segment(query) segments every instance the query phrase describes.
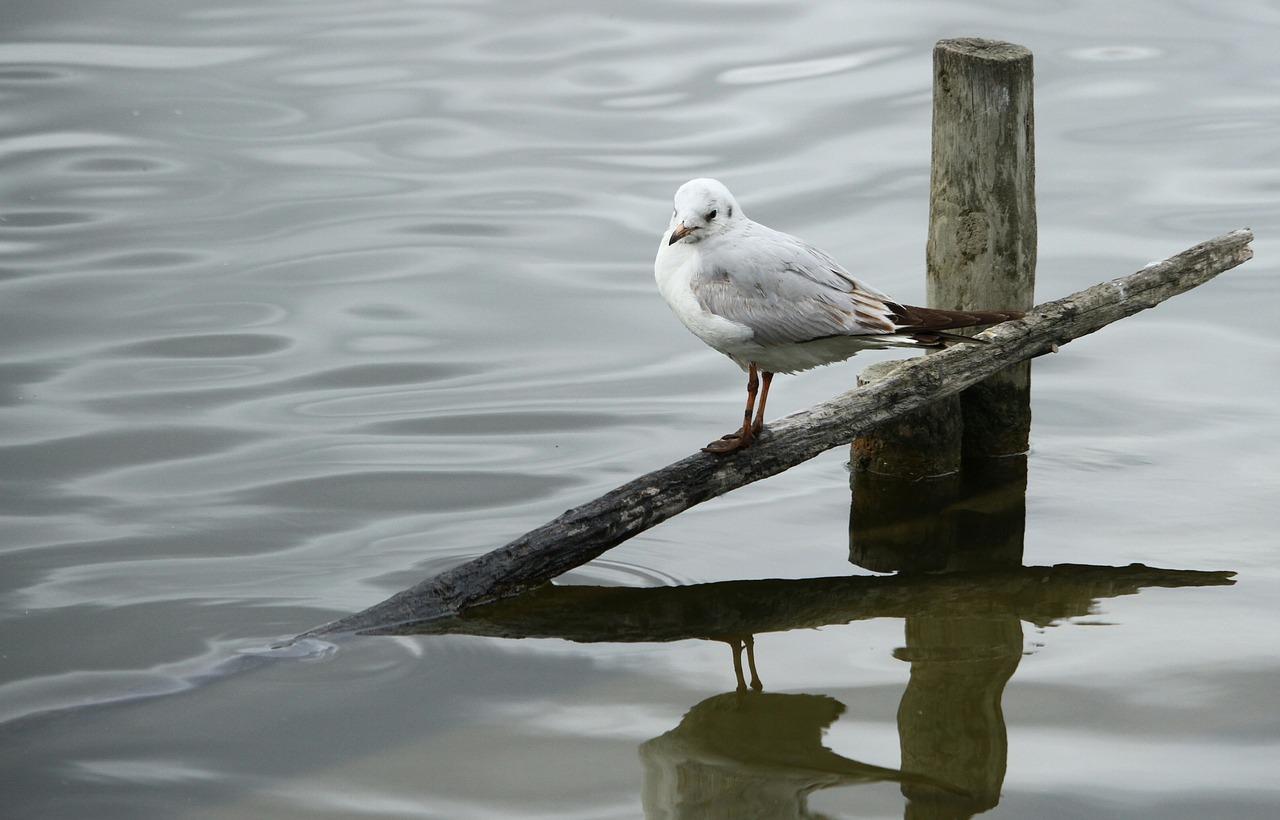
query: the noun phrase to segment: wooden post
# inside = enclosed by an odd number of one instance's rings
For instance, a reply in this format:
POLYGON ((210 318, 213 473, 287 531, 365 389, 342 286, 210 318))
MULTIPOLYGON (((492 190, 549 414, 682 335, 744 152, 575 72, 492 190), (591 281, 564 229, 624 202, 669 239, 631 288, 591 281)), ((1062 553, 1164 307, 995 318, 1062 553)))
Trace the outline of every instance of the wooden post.
MULTIPOLYGON (((1031 52, 1019 45, 968 38, 940 41, 935 45, 930 220, 926 250, 928 306, 956 310, 1028 310, 1032 307, 1037 240, 1034 187, 1034 143, 1031 52)), ((878 430, 854 442, 851 457, 855 477, 868 472, 911 480, 959 472, 961 459, 1019 454, 1028 450, 1030 425, 1030 362, 1022 362, 970 388, 954 400, 925 407, 895 427, 878 430)), ((861 373, 860 384, 874 382, 889 371, 874 364, 861 373)))
MULTIPOLYGON (((943 40, 935 45, 930 220, 926 252, 929 307, 959 310, 1029 310, 1033 305, 1036 235, 1031 53, 1021 46, 978 39, 943 40)), ((1011 551, 1003 548, 1006 538, 997 538, 971 555, 966 528, 957 527, 957 512, 967 491, 961 465, 980 475, 982 459, 1026 453, 1030 441, 1030 362, 1025 360, 950 398, 937 401, 852 442, 850 561, 873 571, 930 571, 998 558, 1012 566, 1021 562, 1021 538, 1011 551)), ((983 516, 1021 532, 1025 505, 1025 469, 1021 481, 1008 484, 1022 491, 997 494, 1009 507, 983 516)), ((882 363, 864 369, 858 384, 870 384, 889 375, 898 363, 882 363)))
MULTIPOLYGON (((1033 74, 1031 51, 1019 45, 972 38, 938 41, 934 51, 934 92, 930 221, 926 253, 928 306, 955 310, 1002 309, 1025 311, 1032 309, 1037 248, 1034 155, 1033 74)), ((967 390, 961 397, 965 457, 1003 456, 1027 451, 1030 427, 1030 363, 1024 361, 967 390)))
MULTIPOLYGON (((961 407, 958 394, 941 399, 918 410, 903 415, 868 435, 853 441, 851 463, 855 474, 866 473, 895 476, 912 481, 957 473, 961 467, 961 407)), ((859 373, 858 387, 866 386, 892 374, 903 362, 891 359, 868 366, 859 373)))

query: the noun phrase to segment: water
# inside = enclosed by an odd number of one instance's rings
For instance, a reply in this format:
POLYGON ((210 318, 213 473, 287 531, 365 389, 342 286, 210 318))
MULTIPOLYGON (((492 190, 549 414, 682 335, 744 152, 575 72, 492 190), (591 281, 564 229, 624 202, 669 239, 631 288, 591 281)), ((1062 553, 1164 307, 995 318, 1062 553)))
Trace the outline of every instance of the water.
MULTIPOLYGON (((742 803, 845 817, 897 817, 925 806, 864 768, 835 775, 767 759, 786 743, 889 769, 944 742, 902 739, 926 676, 920 646, 998 648, 982 681, 1003 719, 963 725, 1006 737, 1007 763, 989 758, 961 775, 995 780, 994 817, 1258 817, 1280 812, 1276 504, 1280 492, 1276 304, 1280 101, 1272 3, 819 4, 137 3, 7 3, 0 55, 0 475, 0 630, 0 741, 6 813, 16 817, 663 817, 681 799, 673 773, 751 796, 742 803), (1006 618, 994 629, 884 616, 755 636, 763 696, 735 702, 730 648, 712 641, 597 642, 463 635, 374 638, 272 651, 273 643, 368 605, 689 451, 733 424, 742 376, 681 329, 655 292, 649 267, 676 185, 694 175, 724 178, 753 217, 808 238, 904 301, 921 300, 928 175, 930 51, 937 38, 969 35, 1014 40, 1035 52, 1041 300, 1061 296, 1242 225, 1255 229, 1257 259, 1211 284, 1036 361, 1023 562, 1235 571, 1235 585, 1147 589, 1044 620, 1006 618)), ((848 474, 839 452, 692 510, 572 573, 568 582, 642 588, 744 579, 805 579, 847 576, 848 474)), ((777 383, 771 410, 787 414, 848 388, 864 359, 777 383)))

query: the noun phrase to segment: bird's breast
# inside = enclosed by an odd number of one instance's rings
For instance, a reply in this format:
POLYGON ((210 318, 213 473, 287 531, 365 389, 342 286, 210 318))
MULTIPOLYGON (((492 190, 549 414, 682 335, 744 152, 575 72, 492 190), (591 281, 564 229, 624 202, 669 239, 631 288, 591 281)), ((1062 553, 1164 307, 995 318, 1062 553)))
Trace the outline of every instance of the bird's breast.
POLYGON ((667 245, 668 236, 664 236, 655 261, 655 278, 660 292, 671 309, 688 329, 710 346, 732 357, 740 346, 750 342, 754 332, 746 326, 712 313, 702 306, 693 291, 692 282, 700 264, 696 248, 684 242, 667 245))

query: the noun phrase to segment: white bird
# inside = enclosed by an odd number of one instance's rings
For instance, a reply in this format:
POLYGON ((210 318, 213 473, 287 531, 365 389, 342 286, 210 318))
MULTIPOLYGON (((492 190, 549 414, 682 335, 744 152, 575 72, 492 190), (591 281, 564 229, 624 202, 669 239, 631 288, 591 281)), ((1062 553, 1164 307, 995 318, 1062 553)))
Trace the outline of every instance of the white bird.
POLYGON ((935 348, 949 342, 974 341, 946 331, 1023 317, 1015 311, 953 311, 907 306, 857 279, 831 257, 799 239, 748 219, 728 189, 716 180, 702 178, 684 183, 675 194, 673 215, 655 258, 655 276, 660 292, 681 322, 705 343, 732 359, 748 373, 747 400, 742 427, 701 449, 722 455, 748 446, 761 431, 770 384, 774 373, 792 373, 847 359, 860 350, 896 346, 935 348))

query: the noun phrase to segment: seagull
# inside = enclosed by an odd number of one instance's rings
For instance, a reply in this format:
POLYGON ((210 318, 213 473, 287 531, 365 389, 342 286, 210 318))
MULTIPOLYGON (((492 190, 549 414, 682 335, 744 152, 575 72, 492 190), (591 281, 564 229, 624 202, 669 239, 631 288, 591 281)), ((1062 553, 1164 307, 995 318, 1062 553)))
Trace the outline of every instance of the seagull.
POLYGON ((891 347, 938 348, 949 342, 971 342, 976 340, 948 331, 1020 318, 1025 314, 1011 311, 952 311, 904 305, 858 279, 827 254, 797 238, 748 219, 727 187, 715 179, 701 178, 688 181, 676 191, 671 222, 660 243, 654 266, 659 292, 682 323, 703 342, 732 359, 748 374, 746 407, 741 428, 701 448, 705 452, 724 455, 749 446, 761 432, 768 393, 774 373, 794 373, 847 359, 861 350, 891 347))

